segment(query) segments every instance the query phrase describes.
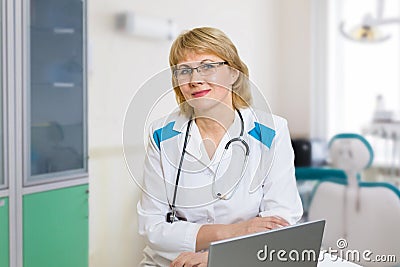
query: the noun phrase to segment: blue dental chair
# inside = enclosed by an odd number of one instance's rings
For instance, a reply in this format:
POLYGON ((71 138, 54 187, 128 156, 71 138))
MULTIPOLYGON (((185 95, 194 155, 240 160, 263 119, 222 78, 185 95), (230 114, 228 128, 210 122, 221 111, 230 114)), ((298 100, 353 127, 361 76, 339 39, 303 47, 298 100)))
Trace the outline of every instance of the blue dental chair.
MULTIPOLYGON (((314 189, 310 203, 308 216, 308 220, 326 219, 326 226, 322 246, 326 249, 330 248, 342 251, 344 255, 351 255, 347 259, 363 266, 400 266, 400 190, 389 183, 373 182, 361 182, 361 171, 369 167, 373 160, 373 152, 371 146, 362 136, 355 134, 340 134, 333 137, 329 145, 329 153, 332 167, 345 171, 347 179, 337 179, 327 178, 320 181, 314 189), (394 256, 397 262, 377 262, 377 255, 390 256, 394 256), (363 257, 364 251, 369 251, 373 254, 367 253, 367 257, 363 257), (359 253, 352 254, 356 249, 359 253)), ((388 260, 393 261, 393 257, 388 260)))

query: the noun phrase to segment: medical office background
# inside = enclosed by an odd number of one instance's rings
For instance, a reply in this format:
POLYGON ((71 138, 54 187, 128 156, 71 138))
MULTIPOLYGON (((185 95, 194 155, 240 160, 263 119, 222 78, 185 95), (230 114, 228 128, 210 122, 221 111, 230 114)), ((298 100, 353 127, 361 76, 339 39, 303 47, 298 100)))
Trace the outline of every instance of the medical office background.
MULTIPOLYGON (((37 258, 44 253, 37 246, 40 236, 26 235, 41 227, 47 211, 29 211, 31 197, 35 205, 44 205, 41 201, 52 201, 52 194, 61 188, 71 189, 74 193, 58 198, 61 210, 77 196, 85 225, 75 235, 79 235, 75 241, 56 233, 50 234, 48 243, 60 253, 64 243, 87 250, 80 256, 88 258, 89 266, 135 266, 141 259, 143 240, 137 233, 136 206, 140 191, 128 171, 123 156, 122 132, 125 112, 134 94, 146 80, 168 66, 168 55, 172 37, 183 30, 199 26, 212 26, 222 29, 232 39, 250 70, 250 77, 267 98, 273 112, 287 119, 293 139, 316 140, 325 144, 334 134, 348 132, 362 133, 372 144, 375 154, 374 164, 363 177, 371 181, 385 181, 400 187, 400 148, 399 143, 400 129, 400 21, 379 27, 378 37, 390 35, 384 42, 358 42, 355 28, 367 13, 376 14, 376 0, 276 0, 164 1, 108 0, 82 1, 82 8, 76 13, 68 13, 72 24, 84 25, 80 31, 60 27, 53 32, 67 36, 82 33, 72 44, 83 44, 80 52, 74 55, 74 64, 81 64, 80 73, 73 77, 78 83, 53 83, 49 91, 34 90, 32 79, 34 67, 23 52, 29 44, 30 31, 37 31, 43 47, 48 44, 38 30, 29 26, 29 13, 25 8, 29 2, 31 8, 68 7, 67 0, 49 1, 42 0, 22 1, 2 0, 2 65, 2 108, 3 112, 0 193, 0 266, 51 266, 45 263, 59 260, 58 266, 70 266, 67 254, 60 258, 37 258), (25 133, 38 133, 44 126, 50 134, 46 136, 67 151, 67 169, 79 170, 73 173, 57 168, 41 182, 40 169, 27 154, 30 142, 25 133), (25 106, 56 101, 47 112, 77 119, 54 121, 43 115, 42 121, 26 120, 30 115, 25 106), (130 18, 141 17, 148 25, 142 33, 117 24, 122 14, 130 18), (389 122, 389 131, 374 131, 373 118, 389 122), (11 17, 25 18, 26 25, 17 23, 11 32, 5 25, 11 17), (76 98, 63 99, 59 94, 76 89, 76 98), (81 145, 70 145, 68 135, 72 131, 81 145), (153 29, 158 25, 170 31, 164 36, 153 29), (31 76, 24 74, 10 74, 12 69, 25 69, 31 76), (7 53, 15 53, 15 62, 7 61, 7 53), (34 199, 38 192, 50 193, 44 198, 34 199)), ((400 18, 400 0, 385 0, 384 17, 400 18)), ((53 53, 38 49, 37 60, 53 53)), ((50 219, 62 225, 60 217, 50 219)))

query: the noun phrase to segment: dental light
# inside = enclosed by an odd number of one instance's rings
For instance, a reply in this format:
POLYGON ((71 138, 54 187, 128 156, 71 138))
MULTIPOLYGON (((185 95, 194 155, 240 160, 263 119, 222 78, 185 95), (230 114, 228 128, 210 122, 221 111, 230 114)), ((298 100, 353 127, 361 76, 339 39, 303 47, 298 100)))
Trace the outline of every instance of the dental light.
POLYGON ((383 18, 384 0, 377 0, 376 10, 376 17, 374 17, 370 14, 366 14, 363 18, 360 24, 354 27, 349 31, 345 26, 345 22, 341 21, 339 28, 340 33, 346 38, 353 41, 369 43, 375 43, 382 42, 387 40, 392 36, 389 34, 384 34, 380 31, 380 27, 386 25, 396 23, 400 23, 400 18, 383 18))

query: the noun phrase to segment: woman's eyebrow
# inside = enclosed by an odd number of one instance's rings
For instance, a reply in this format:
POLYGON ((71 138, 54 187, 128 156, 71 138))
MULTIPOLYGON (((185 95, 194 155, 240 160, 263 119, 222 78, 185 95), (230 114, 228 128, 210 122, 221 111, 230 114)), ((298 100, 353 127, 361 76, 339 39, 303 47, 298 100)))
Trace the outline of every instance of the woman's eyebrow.
POLYGON ((185 64, 180 64, 176 67, 179 68, 191 68, 189 65, 185 64))
MULTIPOLYGON (((176 67, 181 68, 191 68, 191 66, 183 63, 184 64, 178 64, 178 66, 176 67)), ((199 64, 202 64, 206 62, 214 62, 213 60, 209 59, 204 59, 200 61, 199 64)))
POLYGON ((215 62, 213 60, 209 59, 204 59, 200 62, 201 64, 207 61, 215 62))

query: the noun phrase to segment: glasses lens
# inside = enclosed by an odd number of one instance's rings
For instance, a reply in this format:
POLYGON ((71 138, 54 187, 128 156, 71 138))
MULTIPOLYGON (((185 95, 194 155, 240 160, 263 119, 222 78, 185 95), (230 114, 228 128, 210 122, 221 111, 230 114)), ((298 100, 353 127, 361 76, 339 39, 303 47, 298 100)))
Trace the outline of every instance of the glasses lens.
POLYGON ((216 73, 218 67, 223 65, 226 63, 224 62, 211 62, 213 63, 208 63, 200 65, 196 68, 188 68, 190 67, 184 68, 179 68, 174 71, 174 74, 177 79, 181 82, 187 82, 190 80, 194 70, 195 70, 202 76, 208 76, 216 73))
POLYGON ((211 63, 207 64, 204 64, 199 66, 198 68, 201 74, 201 75, 205 76, 210 75, 216 72, 217 64, 220 64, 218 63, 211 63))
POLYGON ((179 80, 185 80, 189 79, 192 73, 192 69, 190 68, 181 68, 183 69, 179 69, 175 70, 175 77, 179 80))

